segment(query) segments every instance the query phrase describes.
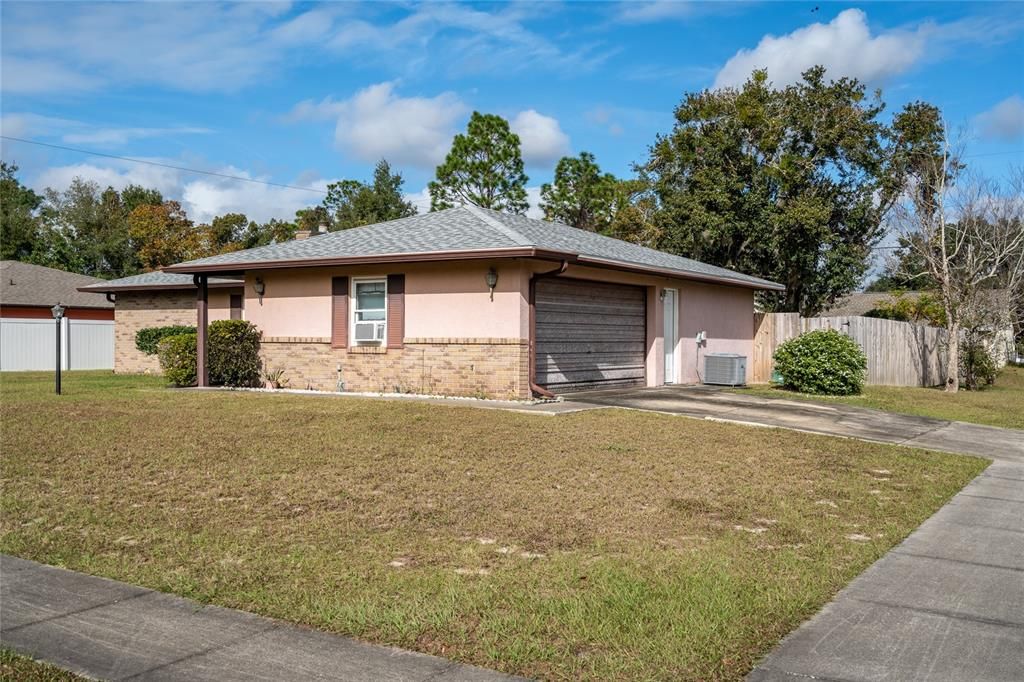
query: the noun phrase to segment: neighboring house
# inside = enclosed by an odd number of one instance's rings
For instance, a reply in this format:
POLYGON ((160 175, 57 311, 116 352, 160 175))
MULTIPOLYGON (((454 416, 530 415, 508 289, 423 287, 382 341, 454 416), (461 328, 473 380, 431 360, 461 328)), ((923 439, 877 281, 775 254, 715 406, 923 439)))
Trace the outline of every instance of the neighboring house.
MULTIPOLYGON (((113 299, 113 316, 115 320, 113 367, 116 373, 151 373, 160 371, 157 356, 143 354, 135 345, 136 333, 143 328, 176 325, 195 325, 197 290, 192 276, 157 271, 109 281, 97 281, 81 287, 79 295, 96 299, 98 294, 107 294, 107 299, 113 299)), ((244 302, 241 280, 234 279, 210 278, 208 282, 209 291, 210 319, 242 319, 244 302)))
MULTIPOLYGON (((839 300, 830 308, 819 313, 816 317, 865 316, 870 312, 876 310, 879 306, 894 301, 894 292, 857 292, 849 295, 839 300)), ((902 293, 903 298, 914 299, 920 296, 922 292, 911 291, 902 293)))
POLYGON ((61 365, 63 369, 109 369, 113 367, 113 305, 104 299, 80 292, 79 287, 102 281, 96 278, 17 261, 0 261, 0 370, 54 370, 56 363, 57 328, 50 308, 59 303, 66 308, 60 331, 62 343, 61 365))
MULTIPOLYGON (((166 271, 201 277, 244 277, 245 318, 261 329, 263 358, 268 369, 283 369, 292 387, 334 390, 432 393, 526 399, 532 394, 618 386, 698 382, 706 352, 752 354, 754 291, 784 289, 778 284, 559 224, 466 206, 172 265, 166 271), (698 345, 695 336, 706 331, 706 341, 698 345)), ((196 316, 210 315, 201 305, 196 316)))
MULTIPOLYGON (((982 290, 980 300, 996 323, 982 328, 981 337, 999 368, 1015 357, 1015 337, 1010 292, 1005 289, 982 290)), ((840 300, 831 308, 820 313, 815 317, 834 317, 867 316, 881 306, 896 301, 897 292, 857 292, 849 295, 840 300)), ((915 300, 925 293, 937 298, 936 292, 907 291, 898 293, 899 297, 906 300, 915 300)))

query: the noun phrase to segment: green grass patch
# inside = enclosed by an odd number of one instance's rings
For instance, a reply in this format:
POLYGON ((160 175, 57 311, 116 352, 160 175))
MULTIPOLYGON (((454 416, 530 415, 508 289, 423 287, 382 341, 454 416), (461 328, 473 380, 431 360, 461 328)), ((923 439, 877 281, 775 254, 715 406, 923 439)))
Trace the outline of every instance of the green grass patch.
POLYGON ((834 402, 900 413, 1007 428, 1024 429, 1024 367, 1007 366, 999 374, 994 385, 980 391, 960 391, 955 394, 947 394, 940 388, 922 388, 879 386, 865 386, 862 394, 854 396, 827 396, 798 393, 774 385, 756 385, 734 390, 738 393, 768 397, 782 397, 801 400, 834 402))
POLYGON ((73 373, 66 377, 64 397, 53 396, 48 375, 0 375, 2 434, 0 549, 15 555, 332 631, 515 673, 550 679, 741 679, 778 640, 827 602, 838 590, 921 523, 987 465, 980 459, 784 431, 759 429, 633 411, 599 410, 553 417, 409 402, 163 389, 161 379, 73 373))
POLYGON ((79 676, 49 664, 36 661, 29 657, 20 655, 10 650, 0 648, 0 680, 15 682, 73 682, 86 679, 79 676))

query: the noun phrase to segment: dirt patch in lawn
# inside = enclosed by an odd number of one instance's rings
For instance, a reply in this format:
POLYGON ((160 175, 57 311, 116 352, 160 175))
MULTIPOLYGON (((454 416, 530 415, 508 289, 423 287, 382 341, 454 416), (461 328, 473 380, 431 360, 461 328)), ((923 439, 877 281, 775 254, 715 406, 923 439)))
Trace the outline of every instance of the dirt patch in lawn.
POLYGON ((50 396, 48 376, 3 376, 2 549, 8 553, 365 638, 529 676, 559 679, 740 679, 773 644, 946 501, 986 465, 982 460, 824 437, 627 411, 599 410, 554 418, 460 407, 361 400, 325 400, 296 396, 166 391, 153 379, 82 375, 67 377, 65 397, 50 396))

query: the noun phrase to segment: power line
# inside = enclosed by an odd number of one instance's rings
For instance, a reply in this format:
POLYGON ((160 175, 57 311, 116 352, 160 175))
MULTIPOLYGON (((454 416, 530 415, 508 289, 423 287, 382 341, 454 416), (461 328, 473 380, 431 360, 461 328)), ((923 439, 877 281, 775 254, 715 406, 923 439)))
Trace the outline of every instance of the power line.
POLYGON ((297 186, 209 171, 146 160, 74 148, 4 135, 0 135, 0 138, 8 140, 30 144, 94 156, 104 157, 119 160, 205 175, 269 186, 313 192, 326 195, 327 191, 314 188, 297 186))

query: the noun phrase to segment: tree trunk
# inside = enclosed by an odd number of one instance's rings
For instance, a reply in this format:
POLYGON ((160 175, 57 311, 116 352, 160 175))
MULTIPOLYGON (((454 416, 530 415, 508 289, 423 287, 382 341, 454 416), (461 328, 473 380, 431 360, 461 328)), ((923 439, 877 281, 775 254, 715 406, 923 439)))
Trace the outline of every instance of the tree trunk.
POLYGON ((957 393, 959 389, 959 365, 960 343, 960 328, 959 323, 952 323, 947 326, 949 334, 949 342, 947 354, 947 375, 945 389, 946 393, 957 393))

